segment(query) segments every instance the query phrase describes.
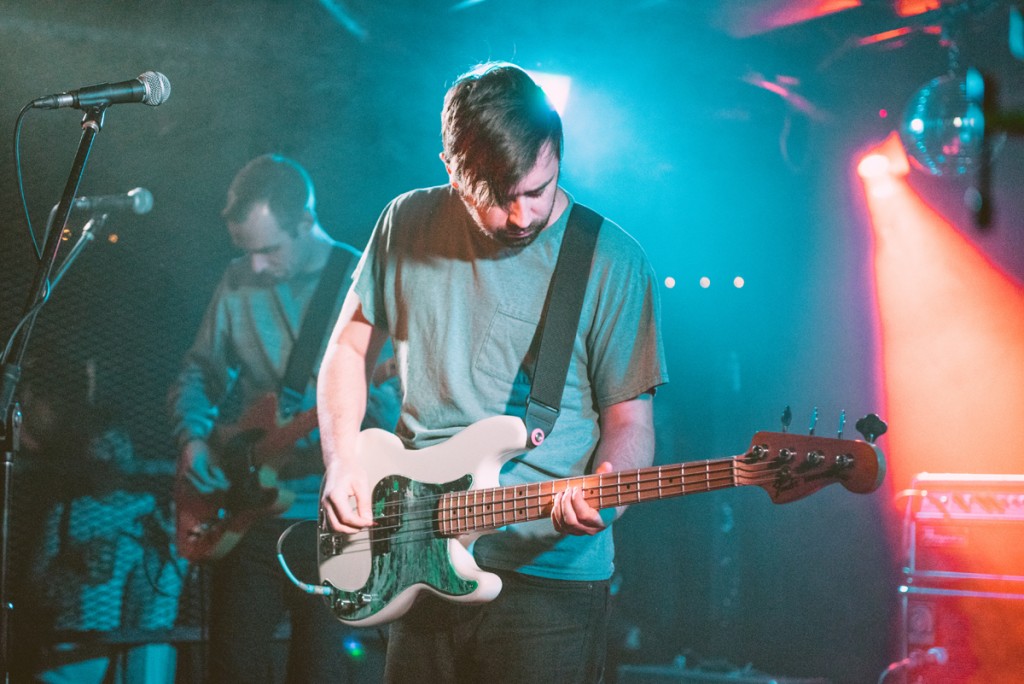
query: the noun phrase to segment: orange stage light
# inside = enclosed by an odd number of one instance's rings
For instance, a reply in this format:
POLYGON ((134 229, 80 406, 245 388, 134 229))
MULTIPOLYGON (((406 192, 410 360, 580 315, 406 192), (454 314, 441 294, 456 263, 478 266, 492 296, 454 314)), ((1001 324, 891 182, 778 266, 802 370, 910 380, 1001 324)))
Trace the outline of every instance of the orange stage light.
POLYGON ((905 488, 917 472, 1024 473, 1024 459, 1017 449, 1017 435, 1024 412, 1024 288, 984 255, 970 239, 923 201, 906 181, 907 159, 895 133, 869 152, 858 167, 873 230, 875 283, 881 338, 880 368, 889 427, 887 446, 893 488, 905 488))

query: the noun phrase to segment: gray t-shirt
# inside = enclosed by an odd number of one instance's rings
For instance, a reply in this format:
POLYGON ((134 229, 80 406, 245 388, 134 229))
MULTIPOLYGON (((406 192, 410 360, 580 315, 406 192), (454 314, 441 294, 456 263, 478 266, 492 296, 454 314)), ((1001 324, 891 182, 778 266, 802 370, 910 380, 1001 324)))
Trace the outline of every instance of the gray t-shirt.
MULTIPOLYGON (((304 317, 325 270, 298 274, 285 281, 271 281, 252 271, 248 256, 232 260, 220 281, 180 372, 170 391, 169 403, 177 442, 181 446, 191 438, 208 439, 218 421, 233 422, 261 396, 279 392, 292 350, 299 335, 304 317)), ((296 500, 284 518, 316 518, 318 510, 320 481, 323 473, 318 430, 297 442, 279 475, 283 486, 297 493, 296 500)), ((309 411, 315 404, 315 381, 324 347, 331 329, 327 326, 303 396, 297 403, 296 410, 309 411)), ((347 283, 343 283, 332 304, 335 318, 340 309, 347 283)), ((359 253, 347 245, 335 243, 355 258, 359 253)))
MULTIPOLYGON (((355 275, 355 288, 368 321, 391 334, 404 394, 397 432, 409 448, 421 448, 441 442, 473 423, 494 415, 524 416, 536 351, 538 324, 572 204, 531 244, 522 248, 507 248, 481 232, 450 185, 413 191, 394 199, 381 215, 355 275)), ((562 400, 561 413, 552 433, 541 445, 510 460, 501 471, 502 486, 582 475, 593 470, 592 455, 600 436, 598 421, 600 408, 631 399, 667 381, 660 329, 660 310, 654 273, 639 243, 607 219, 601 229, 562 400)), ((562 579, 596 580, 611 576, 614 544, 610 530, 588 537, 558 535, 548 519, 515 525, 478 539, 473 550, 482 566, 562 579)))

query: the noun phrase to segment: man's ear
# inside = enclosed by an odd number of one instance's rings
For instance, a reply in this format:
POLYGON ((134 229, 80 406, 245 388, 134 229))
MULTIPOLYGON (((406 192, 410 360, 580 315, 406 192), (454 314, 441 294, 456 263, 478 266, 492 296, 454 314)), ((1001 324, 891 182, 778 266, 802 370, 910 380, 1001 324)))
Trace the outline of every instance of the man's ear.
POLYGON ((460 184, 454 179, 452 171, 443 151, 439 155, 439 157, 444 164, 447 174, 448 172, 450 183, 454 189, 458 189, 460 184))
POLYGON ((299 235, 309 233, 316 222, 316 216, 308 209, 304 211, 302 218, 296 228, 296 234, 299 235))

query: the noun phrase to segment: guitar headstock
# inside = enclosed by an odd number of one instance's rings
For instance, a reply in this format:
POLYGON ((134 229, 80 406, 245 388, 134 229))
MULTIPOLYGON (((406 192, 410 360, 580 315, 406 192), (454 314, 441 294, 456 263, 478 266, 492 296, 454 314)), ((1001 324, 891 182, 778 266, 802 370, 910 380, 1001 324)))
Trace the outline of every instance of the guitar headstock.
POLYGON ((886 466, 884 456, 877 446, 860 440, 850 440, 789 433, 759 432, 754 435, 747 453, 736 458, 737 478, 741 484, 755 485, 764 488, 775 503, 787 503, 805 497, 830 484, 838 482, 849 491, 862 494, 875 491, 883 482, 886 466))

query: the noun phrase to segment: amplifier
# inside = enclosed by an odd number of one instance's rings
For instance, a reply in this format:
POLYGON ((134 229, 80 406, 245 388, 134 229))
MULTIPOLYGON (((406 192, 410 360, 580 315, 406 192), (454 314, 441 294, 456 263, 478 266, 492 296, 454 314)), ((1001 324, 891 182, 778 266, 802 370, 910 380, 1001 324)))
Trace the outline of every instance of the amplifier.
POLYGON ((913 479, 911 489, 902 493, 908 497, 903 531, 905 551, 904 586, 900 587, 903 655, 940 646, 948 652, 948 664, 927 666, 915 672, 913 681, 922 684, 1018 684, 1024 680, 1021 656, 1024 651, 1024 475, 920 474, 913 479))
POLYGON ((924 652, 933 647, 942 647, 949 654, 946 665, 928 665, 916 671, 910 680, 916 684, 1020 684, 1024 679, 1024 595, 919 587, 903 587, 901 613, 903 625, 902 656, 914 651, 924 652))
POLYGON ((915 520, 949 520, 982 521, 994 520, 1024 522, 1024 475, 955 474, 919 473, 912 481, 913 493, 917 502, 914 512, 915 520))
POLYGON ((909 494, 904 530, 906 563, 904 573, 908 584, 936 585, 970 583, 973 588, 988 588, 994 591, 1024 591, 1024 475, 993 475, 920 473, 914 479, 909 494))

